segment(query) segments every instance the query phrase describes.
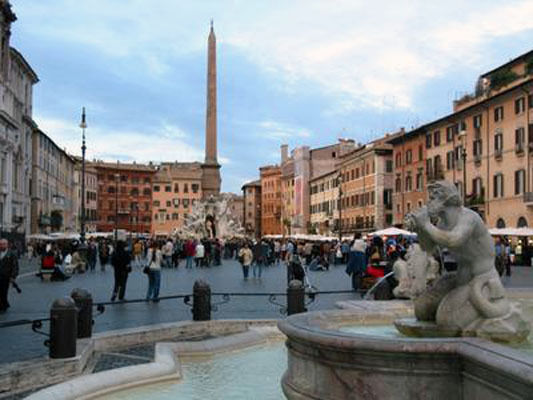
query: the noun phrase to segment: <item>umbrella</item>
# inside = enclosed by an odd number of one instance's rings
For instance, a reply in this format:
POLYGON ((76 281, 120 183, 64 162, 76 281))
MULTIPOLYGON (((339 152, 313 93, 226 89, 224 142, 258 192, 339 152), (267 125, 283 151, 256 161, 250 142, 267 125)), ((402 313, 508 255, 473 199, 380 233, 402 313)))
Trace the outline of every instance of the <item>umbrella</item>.
POLYGON ((383 229, 367 234, 370 236, 416 236, 416 233, 401 229, 393 227, 383 229))

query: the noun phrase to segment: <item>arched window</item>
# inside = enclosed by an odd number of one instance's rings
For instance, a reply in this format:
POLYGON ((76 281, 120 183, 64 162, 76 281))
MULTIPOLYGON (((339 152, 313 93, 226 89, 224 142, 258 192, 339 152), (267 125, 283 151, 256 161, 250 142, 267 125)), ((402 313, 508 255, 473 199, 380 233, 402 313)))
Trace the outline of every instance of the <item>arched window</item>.
POLYGON ((113 186, 109 186, 108 189, 108 193, 115 193, 115 187, 113 186))
POLYGON ((396 179, 396 183, 395 186, 396 192, 401 192, 401 186, 402 186, 401 184, 402 182, 400 178, 399 177, 396 179))
POLYGON ((131 188, 130 195, 133 196, 138 196, 139 194, 139 190, 137 188, 133 188, 132 190, 131 188))
POLYGON ((501 218, 499 218, 496 223, 496 228, 500 228, 499 229, 507 227, 506 226, 505 221, 501 218))
POLYGON ((149 188, 145 188, 143 191, 143 195, 146 196, 150 196, 151 194, 151 190, 149 188))
POLYGON ((527 221, 524 217, 520 217, 518 220, 517 225, 518 228, 528 227, 528 225, 527 221))

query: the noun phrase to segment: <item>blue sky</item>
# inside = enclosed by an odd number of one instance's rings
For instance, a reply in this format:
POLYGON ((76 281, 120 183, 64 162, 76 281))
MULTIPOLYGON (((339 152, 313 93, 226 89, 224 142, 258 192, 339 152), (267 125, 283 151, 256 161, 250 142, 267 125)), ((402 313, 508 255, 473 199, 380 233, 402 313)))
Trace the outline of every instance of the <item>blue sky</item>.
POLYGON ((259 165, 278 163, 280 144, 320 146, 335 142, 341 136, 364 142, 403 127, 409 129, 450 112, 452 100, 472 90, 478 75, 531 49, 533 1, 499 1, 369 1, 364 0, 294 1, 207 0, 199 1, 158 0, 11 0, 18 19, 13 26, 12 45, 21 51, 41 79, 34 89, 34 119, 58 144, 74 154, 80 154, 80 131, 78 127, 81 107, 86 106, 88 115, 88 157, 98 159, 147 162, 203 160, 206 87, 207 38, 210 18, 214 19, 217 38, 219 160, 222 165, 223 191, 239 192, 243 182, 257 177, 259 165))

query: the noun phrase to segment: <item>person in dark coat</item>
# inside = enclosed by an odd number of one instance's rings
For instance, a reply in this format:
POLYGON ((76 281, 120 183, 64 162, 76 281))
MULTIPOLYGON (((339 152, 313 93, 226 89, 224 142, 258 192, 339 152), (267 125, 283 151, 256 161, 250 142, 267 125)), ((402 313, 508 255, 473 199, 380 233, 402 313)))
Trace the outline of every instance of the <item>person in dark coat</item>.
POLYGON ((18 260, 15 253, 8 248, 9 243, 8 243, 7 239, 0 239, 0 313, 5 313, 10 306, 8 299, 8 293, 10 284, 15 281, 19 271, 18 260))
POLYGON ((130 264, 131 262, 131 257, 129 253, 125 250, 125 244, 123 241, 119 241, 116 246, 116 250, 114 251, 112 256, 111 263, 114 269, 114 278, 115 280, 113 292, 111 299, 111 301, 114 301, 118 295, 119 300, 124 300, 126 286, 128 275, 131 270, 130 264))
POLYGON ((353 290, 356 291, 359 289, 363 275, 367 265, 366 244, 361 238, 361 234, 357 232, 354 236, 354 240, 349 253, 347 266, 345 272, 351 277, 353 290))

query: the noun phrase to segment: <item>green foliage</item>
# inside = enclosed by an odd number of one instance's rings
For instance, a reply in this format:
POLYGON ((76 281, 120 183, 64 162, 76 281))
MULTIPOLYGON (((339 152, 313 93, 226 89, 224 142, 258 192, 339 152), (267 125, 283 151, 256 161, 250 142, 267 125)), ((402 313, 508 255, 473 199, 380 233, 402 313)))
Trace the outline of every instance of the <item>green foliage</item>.
POLYGON ((500 70, 493 73, 490 77, 490 89, 498 89, 509 84, 519 78, 520 76, 513 71, 509 69, 503 69, 505 70, 500 70))

